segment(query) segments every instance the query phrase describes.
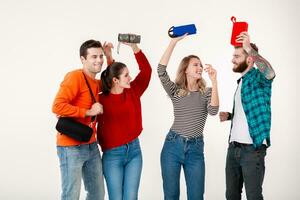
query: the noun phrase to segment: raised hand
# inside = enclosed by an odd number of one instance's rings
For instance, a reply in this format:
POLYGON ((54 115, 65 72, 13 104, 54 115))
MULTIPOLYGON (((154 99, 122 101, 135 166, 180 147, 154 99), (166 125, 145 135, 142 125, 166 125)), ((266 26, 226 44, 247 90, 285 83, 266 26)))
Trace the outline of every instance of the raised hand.
POLYGON ((176 43, 184 38, 189 34, 187 32, 185 35, 177 37, 172 38, 171 41, 171 42, 176 43))
POLYGON ((111 42, 107 42, 105 41, 103 45, 103 48, 104 54, 108 60, 113 60, 112 57, 112 50, 114 47, 112 43, 111 42))
POLYGON ((208 72, 208 75, 211 81, 214 82, 217 80, 217 71, 211 66, 213 65, 208 64, 204 64, 208 67, 204 68, 204 70, 207 74, 208 72))
POLYGON ((140 50, 137 44, 135 43, 134 43, 120 42, 123 44, 131 47, 134 53, 136 53, 140 51, 140 50))
POLYGON ((250 44, 250 37, 248 33, 246 32, 241 32, 237 37, 236 42, 242 43, 243 47, 244 50, 248 53, 250 52, 252 48, 250 44))

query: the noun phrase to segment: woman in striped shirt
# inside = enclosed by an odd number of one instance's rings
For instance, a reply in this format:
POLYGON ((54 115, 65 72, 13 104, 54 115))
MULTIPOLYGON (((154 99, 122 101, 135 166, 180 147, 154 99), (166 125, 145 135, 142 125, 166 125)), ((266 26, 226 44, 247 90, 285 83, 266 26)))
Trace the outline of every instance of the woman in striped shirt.
POLYGON ((204 69, 208 74, 212 84, 211 88, 206 87, 205 82, 202 77, 203 66, 199 58, 193 54, 183 58, 179 66, 175 82, 171 81, 166 70, 170 57, 177 43, 187 35, 175 38, 172 38, 158 65, 158 75, 165 90, 171 99, 174 109, 174 122, 169 132, 166 137, 161 154, 161 166, 163 182, 164 196, 165 200, 179 200, 180 175, 181 167, 183 167, 186 183, 188 200, 199 200, 203 199, 204 191, 204 181, 205 169, 203 149, 204 148, 203 135, 203 131, 207 114, 214 115, 218 114, 219 104, 216 70, 208 63, 204 69))

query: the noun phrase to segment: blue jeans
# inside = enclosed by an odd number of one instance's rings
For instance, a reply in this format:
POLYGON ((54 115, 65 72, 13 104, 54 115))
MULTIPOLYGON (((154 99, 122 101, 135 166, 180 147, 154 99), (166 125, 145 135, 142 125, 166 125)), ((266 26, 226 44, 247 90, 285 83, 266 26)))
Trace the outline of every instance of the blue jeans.
POLYGON ((138 192, 141 174, 142 168, 142 156, 140 146, 139 139, 135 139, 135 140, 127 144, 111 149, 104 151, 102 160, 103 164, 103 170, 107 186, 109 197, 110 200, 134 200, 138 199, 138 192))
POLYGON ((87 192, 87 200, 104 200, 104 185, 101 158, 97 143, 74 146, 57 146, 57 153, 59 158, 60 164, 62 188, 61 200, 78 200, 80 196, 81 182, 81 178, 83 179, 84 185, 87 192))
POLYGON ((188 200, 203 200, 204 191, 205 173, 204 152, 203 154, 204 146, 203 137, 191 138, 185 138, 170 130, 166 137, 163 148, 161 154, 161 166, 163 182, 164 196, 164 200, 179 200, 180 190, 180 177, 181 167, 183 167, 186 182, 187 192, 187 196, 188 200))
POLYGON ((246 192, 247 200, 263 200, 262 190, 262 186, 264 177, 265 169, 265 163, 266 147, 267 146, 263 145, 259 148, 255 150, 253 146, 245 145, 236 145, 231 143, 228 148, 227 154, 226 167, 226 200, 241 200, 241 196, 243 184, 245 184, 245 188, 246 192))

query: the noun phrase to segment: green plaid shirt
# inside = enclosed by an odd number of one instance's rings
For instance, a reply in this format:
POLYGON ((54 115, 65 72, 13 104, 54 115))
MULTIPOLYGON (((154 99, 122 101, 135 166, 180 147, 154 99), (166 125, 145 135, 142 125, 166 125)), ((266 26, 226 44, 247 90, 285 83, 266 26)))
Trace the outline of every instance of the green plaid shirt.
MULTIPOLYGON (((241 91, 241 98, 243 107, 247 120, 250 135, 253 141, 254 148, 261 146, 265 138, 268 146, 271 146, 270 139, 271 117, 271 92, 273 79, 270 80, 266 79, 264 75, 257 69, 253 67, 253 68, 246 73, 242 78, 243 79, 241 91)), ((239 78, 238 84, 240 80, 239 78)))

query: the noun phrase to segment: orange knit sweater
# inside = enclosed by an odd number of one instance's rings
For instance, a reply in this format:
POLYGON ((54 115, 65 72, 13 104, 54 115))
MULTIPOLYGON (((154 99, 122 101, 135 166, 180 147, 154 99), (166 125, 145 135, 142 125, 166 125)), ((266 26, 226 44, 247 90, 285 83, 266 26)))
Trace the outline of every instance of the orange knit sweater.
MULTIPOLYGON (((58 116, 62 116, 73 117, 78 121, 87 125, 89 125, 91 121, 91 117, 85 117, 85 114, 88 109, 90 109, 93 103, 88 87, 84 78, 82 69, 78 69, 67 73, 64 79, 60 85, 59 91, 56 96, 52 107, 52 111, 58 116)), ((96 122, 93 122, 92 126, 94 130, 94 132, 89 142, 85 143, 82 143, 67 136, 63 134, 57 133, 57 146, 71 146, 83 144, 87 144, 92 143, 96 141, 96 122)), ((88 81, 90 85, 94 95, 98 102, 98 96, 100 85, 100 81, 89 77, 86 75, 88 81)))

